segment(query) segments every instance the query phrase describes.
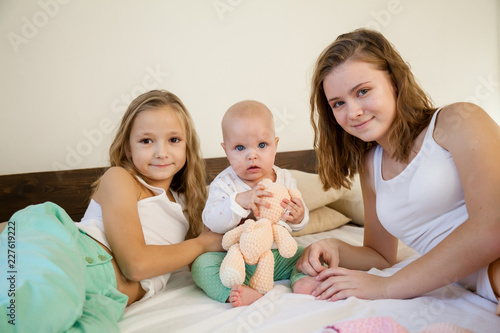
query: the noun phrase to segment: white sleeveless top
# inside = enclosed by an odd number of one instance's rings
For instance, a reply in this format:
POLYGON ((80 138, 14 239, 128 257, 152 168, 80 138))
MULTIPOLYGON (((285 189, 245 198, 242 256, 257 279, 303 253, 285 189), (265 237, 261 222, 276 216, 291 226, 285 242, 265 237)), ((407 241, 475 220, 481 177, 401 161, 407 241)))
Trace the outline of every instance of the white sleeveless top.
POLYGON ((379 220, 387 231, 421 254, 428 252, 468 218, 461 181, 451 154, 436 143, 433 135, 438 109, 433 116, 428 128, 421 148, 419 152, 402 173, 389 180, 383 180, 381 171, 383 147, 377 145, 374 157, 374 179, 376 195, 376 209, 379 220))
MULTIPOLYGON (((137 177, 142 184, 156 194, 155 196, 143 199, 137 202, 138 210, 146 245, 169 245, 179 243, 184 240, 189 227, 187 218, 183 211, 184 203, 184 197, 171 190, 176 202, 171 202, 168 197, 164 189, 151 186, 141 179, 137 177)), ((75 225, 92 237, 97 240, 110 249, 109 243, 106 237, 102 216, 101 206, 92 199, 80 223, 75 223, 75 225)), ((141 284, 147 293, 143 299, 148 298, 165 286, 171 274, 167 274, 149 279, 142 280, 141 284)))

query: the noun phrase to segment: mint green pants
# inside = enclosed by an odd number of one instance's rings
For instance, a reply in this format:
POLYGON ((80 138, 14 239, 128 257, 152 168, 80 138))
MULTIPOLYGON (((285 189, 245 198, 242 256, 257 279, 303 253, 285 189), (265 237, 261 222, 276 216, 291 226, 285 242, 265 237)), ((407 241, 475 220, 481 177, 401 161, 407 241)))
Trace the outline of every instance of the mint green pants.
POLYGON ((122 317, 129 297, 117 291, 116 278, 111 261, 112 257, 96 242, 77 228, 63 209, 51 202, 28 207, 15 213, 0 236, 0 271, 2 275, 0 279, 0 332, 119 332, 118 322, 122 317))
MULTIPOLYGON (((195 282, 209 297, 220 302, 226 302, 230 293, 230 289, 224 286, 220 279, 219 271, 223 260, 227 252, 209 252, 199 256, 193 263, 191 270, 192 275, 195 282)), ((272 250, 275 262, 274 269, 274 281, 285 280, 290 279, 290 285, 293 289, 293 284, 300 278, 308 276, 298 272, 295 266, 305 248, 299 246, 295 255, 290 258, 283 258, 279 253, 277 249, 272 250)), ((255 272, 257 265, 251 265, 245 264, 246 274, 244 285, 248 285, 250 279, 255 272)))

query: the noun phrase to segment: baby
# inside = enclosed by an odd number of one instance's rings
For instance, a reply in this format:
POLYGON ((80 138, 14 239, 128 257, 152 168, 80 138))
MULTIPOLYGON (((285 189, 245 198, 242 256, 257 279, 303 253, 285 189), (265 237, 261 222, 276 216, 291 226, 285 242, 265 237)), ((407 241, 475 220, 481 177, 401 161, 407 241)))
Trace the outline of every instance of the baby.
MULTIPOLYGON (((223 141, 222 146, 231 165, 220 173, 210 185, 209 196, 203 214, 203 221, 208 228, 217 233, 225 233, 234 228, 248 218, 259 216, 259 206, 267 206, 266 197, 272 196, 259 182, 266 178, 290 188, 297 188, 296 182, 288 170, 282 169, 274 165, 279 138, 275 136, 274 120, 271 111, 261 102, 247 100, 237 103, 229 108, 223 117, 222 124, 223 141)), ((222 302, 229 301, 234 307, 251 304, 263 295, 247 286, 249 281, 257 266, 246 265, 246 278, 243 286, 239 285, 229 289, 220 282, 219 269, 226 252, 210 252, 201 256, 193 263, 192 272, 195 282, 212 298, 222 302)), ((279 224, 283 226, 289 231, 298 231, 305 227, 309 220, 309 213, 302 199, 284 200, 281 204, 285 211, 279 224)), ((295 276, 303 276, 295 270, 295 265, 303 250, 301 246, 292 258, 282 258, 274 246, 272 251, 275 258, 274 281, 291 279, 291 286, 295 281, 295 276)))

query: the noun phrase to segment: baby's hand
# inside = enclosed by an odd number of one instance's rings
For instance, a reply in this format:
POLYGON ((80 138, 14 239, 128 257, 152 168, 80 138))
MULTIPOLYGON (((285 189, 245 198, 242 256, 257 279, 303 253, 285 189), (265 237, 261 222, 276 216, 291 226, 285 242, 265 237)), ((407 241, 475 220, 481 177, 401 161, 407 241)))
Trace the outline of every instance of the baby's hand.
POLYGON ((285 212, 282 216, 282 219, 293 224, 299 224, 303 219, 305 213, 305 209, 302 200, 298 198, 294 198, 290 200, 285 198, 281 203, 281 207, 285 208, 285 212))
POLYGON ((244 192, 238 193, 235 198, 236 202, 242 207, 246 209, 249 209, 253 211, 254 216, 259 216, 259 206, 263 206, 270 209, 270 204, 263 198, 267 197, 271 197, 274 195, 270 192, 265 190, 265 186, 261 184, 257 184, 255 187, 248 191, 244 192))

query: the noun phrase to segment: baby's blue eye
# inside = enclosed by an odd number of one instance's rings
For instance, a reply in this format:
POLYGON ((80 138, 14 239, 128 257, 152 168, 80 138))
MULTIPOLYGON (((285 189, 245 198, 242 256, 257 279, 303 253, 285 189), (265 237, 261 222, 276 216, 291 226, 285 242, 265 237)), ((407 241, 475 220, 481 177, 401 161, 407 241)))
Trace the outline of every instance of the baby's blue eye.
POLYGON ((239 145, 234 148, 238 151, 243 151, 245 149, 244 146, 240 145, 239 145))
POLYGON ((264 148, 268 145, 266 143, 262 142, 260 143, 259 143, 258 147, 260 148, 264 148))

